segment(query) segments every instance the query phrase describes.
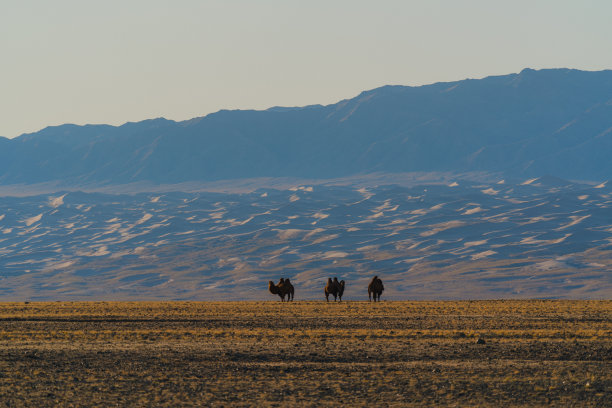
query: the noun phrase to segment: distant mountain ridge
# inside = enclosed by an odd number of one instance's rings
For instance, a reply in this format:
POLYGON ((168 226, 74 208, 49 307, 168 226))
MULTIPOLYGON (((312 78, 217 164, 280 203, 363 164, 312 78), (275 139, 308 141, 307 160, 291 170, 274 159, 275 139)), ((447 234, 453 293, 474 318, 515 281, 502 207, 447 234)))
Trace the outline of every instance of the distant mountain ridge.
POLYGON ((567 69, 525 70, 521 73, 414 87, 387 86, 364 92, 356 97, 325 106, 315 105, 298 108, 275 107, 262 111, 223 111, 179 123, 159 118, 115 127, 107 125, 61 125, 11 139, 0 138, 0 184, 29 184, 60 180, 76 185, 89 183, 107 185, 145 181, 153 183, 173 183, 263 177, 331 178, 373 173, 430 172, 490 172, 525 177, 553 176, 573 180, 608 180, 612 170, 612 70, 589 72, 567 69))

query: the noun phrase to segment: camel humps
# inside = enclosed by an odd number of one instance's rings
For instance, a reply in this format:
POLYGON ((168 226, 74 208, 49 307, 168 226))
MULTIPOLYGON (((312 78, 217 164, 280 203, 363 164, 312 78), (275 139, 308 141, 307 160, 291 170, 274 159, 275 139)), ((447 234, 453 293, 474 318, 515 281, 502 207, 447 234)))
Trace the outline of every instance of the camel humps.
POLYGON ((346 281, 342 280, 338 282, 337 278, 334 278, 334 283, 338 284, 337 285, 338 291, 338 295, 339 301, 342 301, 342 297, 344 292, 345 286, 345 282, 346 281))
POLYGON ((338 290, 331 278, 328 278, 327 284, 324 288, 324 292, 326 299, 327 302, 329 302, 329 295, 333 295, 334 297, 334 301, 336 300, 337 296, 337 290, 338 290))
POLYGON ((380 297, 382 293, 384 290, 384 286, 381 279, 380 279, 376 276, 374 276, 374 277, 368 286, 368 292, 369 300, 372 301, 372 294, 375 302, 377 301, 377 297, 378 297, 378 301, 380 301, 380 297))
MULTIPOLYGON (((289 279, 281 278, 278 284, 274 284, 274 282, 270 280, 268 286, 269 292, 280 297, 282 302, 287 301, 294 301, 294 288, 289 279)), ((334 295, 334 302, 338 301, 342 301, 342 297, 345 289, 345 281, 343 280, 339 281, 337 277, 332 278, 328 278, 326 286, 324 288, 324 292, 327 302, 329 302, 329 296, 334 295)), ((368 296, 370 301, 374 300, 374 302, 379 301, 384 290, 384 286, 381 279, 376 276, 374 276, 368 286, 368 296)))
POLYGON ((337 277, 334 277, 333 282, 331 278, 329 278, 324 290, 326 301, 329 302, 329 295, 333 295, 335 302, 339 297, 339 301, 341 301, 345 286, 345 280, 339 281, 337 277))
POLYGON ((290 281, 289 277, 288 279, 281 278, 278 284, 276 285, 270 280, 268 286, 270 293, 279 295, 281 301, 285 301, 285 296, 287 296, 287 301, 293 301, 294 295, 294 288, 290 281))

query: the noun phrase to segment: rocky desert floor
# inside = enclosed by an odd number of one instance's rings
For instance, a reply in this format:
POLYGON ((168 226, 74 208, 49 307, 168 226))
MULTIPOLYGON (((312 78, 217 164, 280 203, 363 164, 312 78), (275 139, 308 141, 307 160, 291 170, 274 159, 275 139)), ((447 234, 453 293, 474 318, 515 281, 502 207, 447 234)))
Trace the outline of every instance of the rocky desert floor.
POLYGON ((612 406, 612 301, 467 301, 349 302, 335 303, 313 302, 62 302, 0 303, 0 406, 358 406, 612 406))

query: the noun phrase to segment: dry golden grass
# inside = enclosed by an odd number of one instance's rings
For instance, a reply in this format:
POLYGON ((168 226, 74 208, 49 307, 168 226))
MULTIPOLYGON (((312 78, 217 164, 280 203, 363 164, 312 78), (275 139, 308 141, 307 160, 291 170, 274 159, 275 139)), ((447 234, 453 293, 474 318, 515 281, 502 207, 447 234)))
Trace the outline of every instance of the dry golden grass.
POLYGON ((350 302, 336 303, 314 302, 102 302, 0 303, 0 406, 157 406, 198 405, 207 406, 271 406, 380 405, 385 406, 546 405, 612 406, 612 301, 464 301, 460 302, 350 302), (486 344, 475 344, 481 336, 486 344))

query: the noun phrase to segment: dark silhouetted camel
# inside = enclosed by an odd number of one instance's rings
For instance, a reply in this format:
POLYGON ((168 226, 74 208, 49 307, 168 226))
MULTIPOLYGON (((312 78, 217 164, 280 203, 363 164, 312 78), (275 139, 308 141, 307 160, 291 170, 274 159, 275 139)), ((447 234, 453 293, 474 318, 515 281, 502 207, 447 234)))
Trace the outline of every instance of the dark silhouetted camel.
MULTIPOLYGON (((329 302, 329 295, 333 295, 334 297, 334 301, 336 301, 338 293, 338 289, 337 285, 333 282, 331 278, 328 278, 327 284, 326 285, 324 289, 325 297, 326 297, 326 301, 329 302)), ((337 277, 336 280, 337 282, 337 277)))
POLYGON ((368 294, 370 302, 372 299, 372 294, 375 302, 377 301, 377 297, 378 297, 378 301, 380 301, 380 297, 382 293, 384 290, 384 286, 381 280, 376 276, 374 276, 374 277, 368 286, 368 294))
POLYGON ((335 276, 334 281, 335 285, 336 284, 338 290, 338 294, 339 302, 340 300, 341 302, 345 287, 345 282, 346 281, 342 280, 338 282, 337 278, 335 276))
POLYGON ((289 278, 285 279, 282 285, 287 295, 287 301, 293 301, 294 297, 294 287, 291 283, 289 278))
POLYGON ((287 296, 287 301, 292 301, 294 296, 294 288, 289 279, 281 278, 278 284, 276 285, 270 280, 268 286, 270 293, 279 295, 281 301, 285 301, 285 296, 287 296))
POLYGON ((326 301, 329 302, 329 295, 334 295, 334 302, 339 298, 340 302, 344 291, 345 284, 344 280, 339 282, 337 277, 334 277, 333 281, 329 277, 325 287, 324 292, 326 297, 326 301))

